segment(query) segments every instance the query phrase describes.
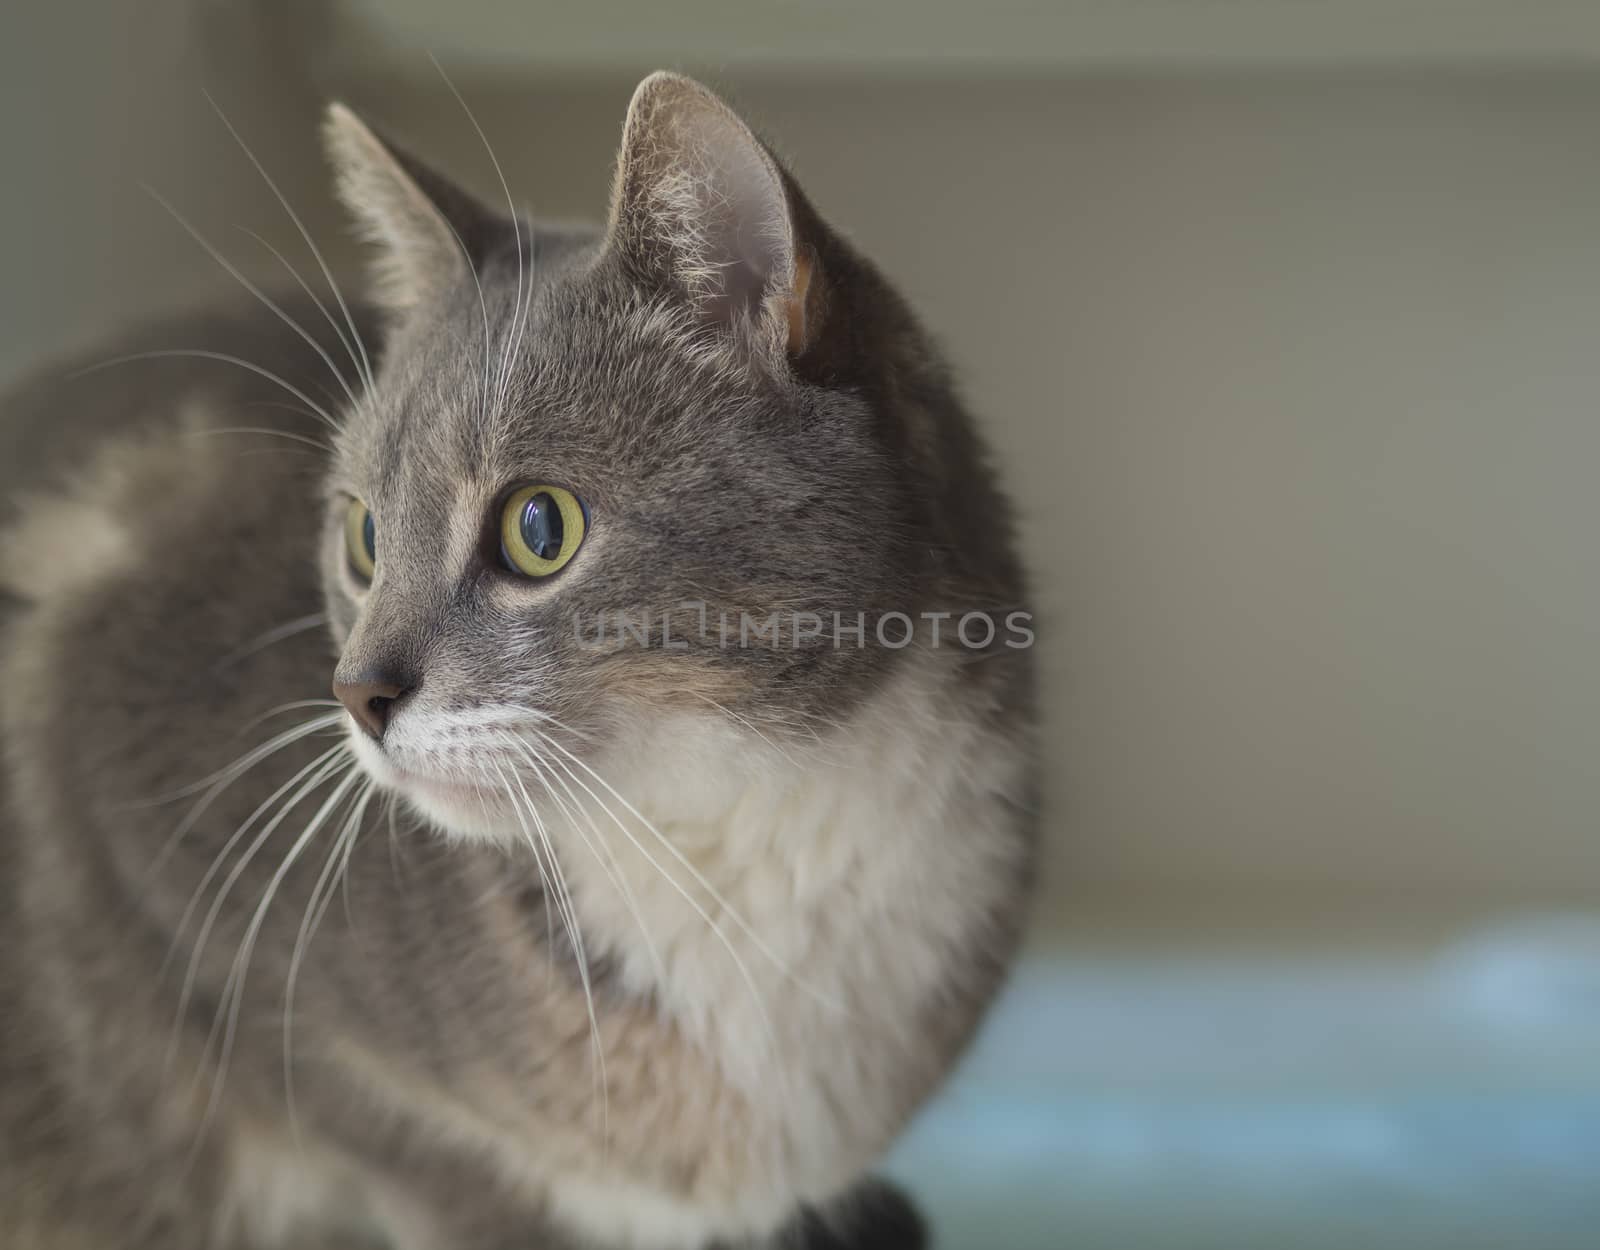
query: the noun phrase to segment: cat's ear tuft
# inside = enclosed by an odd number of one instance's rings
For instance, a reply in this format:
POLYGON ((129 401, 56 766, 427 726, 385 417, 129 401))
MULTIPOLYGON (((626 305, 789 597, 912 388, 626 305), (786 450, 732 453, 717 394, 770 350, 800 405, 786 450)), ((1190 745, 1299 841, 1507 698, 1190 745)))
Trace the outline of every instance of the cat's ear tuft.
POLYGON ((336 173, 338 195, 377 254, 372 265, 374 301, 392 313, 401 314, 440 295, 471 276, 471 268, 479 264, 501 220, 464 191, 379 136, 351 110, 338 102, 328 108, 324 130, 325 142, 336 173))
POLYGON ((753 329, 759 338, 791 356, 799 356, 814 336, 818 286, 815 254, 796 229, 795 190, 765 146, 724 102, 696 81, 659 71, 644 80, 635 91, 626 119, 612 198, 609 245, 642 279, 662 284, 687 299, 706 321, 753 329))

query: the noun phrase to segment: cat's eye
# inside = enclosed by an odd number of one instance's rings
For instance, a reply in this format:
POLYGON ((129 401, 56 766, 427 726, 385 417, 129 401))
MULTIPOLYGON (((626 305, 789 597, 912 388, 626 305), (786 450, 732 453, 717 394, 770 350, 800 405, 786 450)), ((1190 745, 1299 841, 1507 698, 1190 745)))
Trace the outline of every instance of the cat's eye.
POLYGON ((548 577, 561 569, 572 559, 583 541, 587 525, 586 509, 580 499, 570 491, 553 485, 534 485, 518 489, 506 501, 501 514, 500 529, 502 559, 508 569, 530 578, 548 577))
POLYGON ((347 559, 352 572, 361 582, 370 582, 374 573, 376 560, 375 525, 369 509, 357 499, 351 499, 348 506, 344 528, 347 559))

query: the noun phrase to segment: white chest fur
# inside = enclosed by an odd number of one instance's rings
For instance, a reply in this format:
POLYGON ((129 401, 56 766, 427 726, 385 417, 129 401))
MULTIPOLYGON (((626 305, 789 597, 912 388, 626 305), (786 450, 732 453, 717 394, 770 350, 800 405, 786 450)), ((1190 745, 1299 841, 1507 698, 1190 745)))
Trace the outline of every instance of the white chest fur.
MULTIPOLYGON (((585 940, 617 963, 631 990, 649 994, 757 1109, 754 1145, 769 1150, 772 1204, 828 1194, 869 1164, 893 1136, 934 1068, 945 1062, 924 1030, 929 1002, 984 940, 986 927, 1014 889, 1021 843, 1014 814, 1026 768, 1014 736, 985 729, 970 706, 954 702, 943 665, 932 660, 888 687, 850 724, 798 744, 719 711, 656 717, 591 771, 569 758, 550 820, 585 940)), ((619 1213, 615 1197, 573 1190, 561 1203, 575 1221, 598 1231, 619 1213)))

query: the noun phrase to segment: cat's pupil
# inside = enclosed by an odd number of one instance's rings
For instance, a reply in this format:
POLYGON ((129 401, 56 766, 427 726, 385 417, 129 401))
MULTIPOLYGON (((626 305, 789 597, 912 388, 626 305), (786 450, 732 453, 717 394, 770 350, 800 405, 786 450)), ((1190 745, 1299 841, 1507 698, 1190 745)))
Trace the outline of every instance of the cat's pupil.
POLYGON ((375 562, 376 557, 375 546, 375 522, 369 511, 363 519, 362 528, 362 538, 364 547, 369 560, 375 562))
POLYGON ((521 520, 521 534, 529 549, 541 559, 553 560, 561 553, 564 537, 564 524, 560 508, 548 493, 540 492, 529 498, 523 510, 521 520))

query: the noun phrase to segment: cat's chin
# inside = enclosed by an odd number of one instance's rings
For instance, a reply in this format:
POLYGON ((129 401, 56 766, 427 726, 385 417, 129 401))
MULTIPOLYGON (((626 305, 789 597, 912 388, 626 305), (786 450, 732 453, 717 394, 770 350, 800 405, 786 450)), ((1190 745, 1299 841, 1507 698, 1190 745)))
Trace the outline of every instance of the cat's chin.
POLYGON ((510 808, 494 796, 485 795, 481 806, 476 800, 443 798, 429 794, 401 789, 400 793, 407 803, 436 829, 448 837, 479 842, 512 843, 515 839, 515 819, 510 808))
POLYGON ((358 764, 380 789, 397 794, 422 816, 447 834, 467 838, 501 841, 509 837, 516 824, 515 814, 503 792, 468 782, 440 777, 399 766, 360 733, 352 732, 351 739, 358 764))
POLYGON ((392 787, 409 805, 440 830, 450 836, 500 842, 511 841, 516 824, 514 813, 502 795, 469 787, 414 778, 392 787))

